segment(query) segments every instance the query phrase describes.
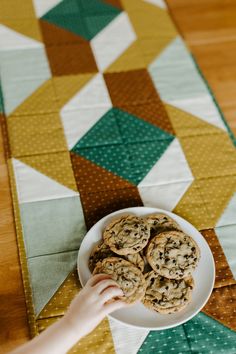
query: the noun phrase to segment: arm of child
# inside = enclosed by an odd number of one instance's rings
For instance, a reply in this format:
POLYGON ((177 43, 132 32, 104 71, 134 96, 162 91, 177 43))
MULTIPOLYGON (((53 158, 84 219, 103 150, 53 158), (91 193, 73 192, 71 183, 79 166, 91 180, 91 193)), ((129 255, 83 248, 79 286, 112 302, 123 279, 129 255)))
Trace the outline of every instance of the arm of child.
POLYGON ((94 276, 88 281, 86 285, 75 298, 72 302, 67 312, 64 317, 28 343, 15 350, 12 354, 43 354, 47 353, 54 354, 64 354, 78 341, 84 336, 91 332, 101 321, 108 314, 120 308, 127 306, 125 302, 118 300, 108 301, 115 297, 124 295, 122 291, 114 281, 108 276, 104 274, 99 274, 94 276))

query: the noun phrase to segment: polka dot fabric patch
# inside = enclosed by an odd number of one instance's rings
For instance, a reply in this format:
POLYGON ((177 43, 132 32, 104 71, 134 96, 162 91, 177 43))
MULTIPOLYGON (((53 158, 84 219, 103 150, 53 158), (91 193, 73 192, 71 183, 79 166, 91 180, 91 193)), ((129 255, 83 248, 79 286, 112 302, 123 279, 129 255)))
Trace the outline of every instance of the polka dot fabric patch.
POLYGON ((226 259, 225 255, 221 246, 214 230, 213 229, 209 229, 207 230, 202 230, 201 232, 203 236, 204 236, 210 247, 215 261, 216 273, 215 285, 213 286, 216 288, 220 288, 220 287, 229 285, 236 284, 236 280, 234 278, 230 268, 226 259))
POLYGON ((215 227, 221 215, 222 215, 230 200, 236 191, 236 175, 231 176, 217 177, 212 178, 200 179, 197 181, 200 194, 204 204, 206 208, 207 214, 210 220, 211 227, 215 227))
POLYGON ((116 145, 112 145, 89 148, 80 148, 74 147, 73 151, 78 154, 98 165, 136 185, 145 177, 155 163, 162 155, 172 141, 172 138, 158 141, 148 142, 137 144, 116 145))
POLYGON ((174 138, 174 137, 158 127, 119 109, 113 108, 106 113, 76 144, 71 151, 77 154, 113 173, 136 185, 145 177, 152 167, 160 158, 174 138))
POLYGON ((154 100, 157 96, 156 90, 147 71, 143 69, 125 72, 113 73, 112 74, 108 73, 104 74, 104 76, 111 98, 113 105, 117 107, 124 104, 135 103, 143 103, 154 100))
POLYGON ((213 228, 212 222, 201 195, 198 181, 194 180, 186 192, 180 200, 174 210, 175 213, 180 215, 194 225, 198 230, 204 229, 213 228))
POLYGON ((38 316, 38 319, 48 318, 60 316, 63 316, 70 303, 76 294, 81 290, 81 286, 79 282, 77 271, 76 269, 72 272, 71 272, 62 284, 58 289, 54 295, 41 312, 38 316))
POLYGON ((226 354, 235 352, 236 348, 235 342, 236 338, 236 333, 220 324, 204 314, 200 313, 188 322, 175 328, 162 331, 151 331, 143 343, 138 353, 149 354, 154 354, 176 353, 180 354, 191 353, 211 354, 220 353, 226 354))
POLYGON ((235 176, 236 172, 236 156, 235 149, 233 145, 226 134, 216 134, 182 138, 180 140, 182 147, 193 173, 196 178, 203 178, 225 176, 231 175, 235 176))
POLYGON ((75 178, 79 192, 89 193, 100 192, 104 190, 110 190, 133 187, 133 185, 129 182, 101 167, 97 165, 77 154, 71 152, 70 154, 75 178))
POLYGON ((40 115, 42 114, 22 116, 10 116, 7 120, 7 125, 11 151, 11 156, 16 157, 34 155, 48 153, 52 153, 62 151, 67 151, 67 148, 63 130, 59 115, 55 113, 53 114, 48 114, 40 115))
MULTIPOLYGON (((115 354, 112 336, 109 327, 108 319, 104 319, 99 325, 96 329, 97 330, 92 332, 83 338, 67 352, 68 354, 91 353, 102 353, 115 354)), ((51 318, 37 319, 37 326, 39 333, 47 329, 51 325, 61 319, 61 317, 49 317, 51 318)))
POLYGON ((62 109, 67 102, 78 92, 91 80, 94 75, 94 74, 89 73, 83 74, 66 75, 56 76, 52 78, 52 80, 55 90, 59 105, 59 108, 62 109))
POLYGON ((58 112, 59 108, 59 104, 53 83, 52 79, 49 79, 42 85, 29 97, 20 105, 12 112, 11 116, 17 115, 18 116, 37 114, 53 113, 58 112))
POLYGON ((47 154, 27 156, 28 157, 21 157, 19 160, 30 166, 63 185, 77 192, 77 189, 73 172, 71 166, 70 156, 68 152, 66 152, 47 154))
POLYGON ((58 45, 52 46, 46 46, 47 56, 48 56, 52 73, 55 76, 75 74, 94 72, 97 72, 97 68, 90 46, 88 42, 84 42, 86 43, 66 44, 62 46, 58 45), (80 60, 76 59, 80 56, 80 60))
POLYGON ((220 129, 216 127, 211 124, 209 124, 204 121, 193 115, 168 104, 164 104, 165 108, 168 114, 168 116, 176 132, 179 137, 186 137, 203 135, 207 135, 223 133, 220 129))
POLYGON ((156 97, 156 99, 152 101, 147 103, 135 104, 129 104, 123 103, 125 104, 118 106, 123 110, 132 114, 160 128, 169 133, 174 134, 174 130, 172 125, 167 114, 163 105, 163 104, 159 98, 160 97, 156 97))
POLYGON ((236 331, 236 285, 231 285, 229 286, 225 286, 220 288, 214 289, 212 294, 208 302, 204 308, 203 307, 203 312, 222 323, 226 326, 236 331))
POLYGON ((88 229, 92 227, 99 220, 106 215, 115 211, 121 209, 134 206, 142 206, 143 204, 139 194, 137 188, 128 188, 126 189, 118 189, 111 191, 108 190, 106 191, 94 193, 81 193, 80 195, 85 217, 85 221, 88 229))
POLYGON ((92 332, 88 335, 83 338, 68 352, 68 354, 79 353, 95 353, 93 354, 102 353, 114 354, 116 353, 114 347, 113 340, 109 325, 108 319, 104 319, 98 326, 95 331, 92 332))

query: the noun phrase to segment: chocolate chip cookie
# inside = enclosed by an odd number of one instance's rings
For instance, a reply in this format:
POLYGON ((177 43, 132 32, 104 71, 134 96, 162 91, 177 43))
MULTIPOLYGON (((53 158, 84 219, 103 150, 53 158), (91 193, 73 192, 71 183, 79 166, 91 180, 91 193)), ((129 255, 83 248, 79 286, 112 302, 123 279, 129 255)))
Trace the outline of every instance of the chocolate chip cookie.
MULTIPOLYGON (((94 247, 90 256, 89 261, 89 268, 92 273, 97 263, 102 260, 109 257, 117 257, 117 254, 112 251, 111 250, 104 242, 101 242, 101 243, 94 247)), ((132 263, 136 266, 143 272, 144 268, 144 260, 140 254, 136 252, 136 254, 127 255, 123 256, 119 256, 127 260, 132 263)))
POLYGON ((157 214, 151 214, 146 217, 146 219, 150 226, 151 230, 151 236, 154 236, 158 234, 159 233, 167 231, 176 230, 181 231, 181 229, 177 222, 167 215, 159 213, 155 213, 157 214))
POLYGON ((116 254, 112 251, 110 249, 103 241, 96 246, 93 249, 89 259, 89 268, 92 273, 96 265, 99 261, 101 261, 106 258, 116 256, 116 254))
POLYGON ((200 258, 200 251, 195 241, 191 237, 180 231, 167 231, 169 232, 164 232, 157 235, 151 240, 148 246, 146 255, 149 263, 154 271, 159 274, 167 278, 174 279, 180 279, 185 277, 191 274, 194 269, 195 269, 200 258))
POLYGON ((133 303, 137 301, 142 299, 145 293, 146 288, 146 284, 145 279, 142 273, 138 268, 128 261, 121 258, 115 257, 109 257, 100 262, 98 262, 93 272, 95 274, 103 273, 111 275, 113 280, 117 282, 120 287, 124 292, 124 296, 118 297, 128 303, 133 303))
POLYGON ((113 252, 120 255, 134 254, 139 252, 147 245, 150 235, 150 227, 147 221, 143 218, 135 216, 130 215, 126 215, 117 219, 112 222, 106 227, 104 231, 103 236, 104 243, 108 245, 113 252))
POLYGON ((122 257, 123 258, 132 263, 143 272, 144 270, 145 262, 143 258, 140 254, 141 253, 136 253, 134 254, 129 254, 122 257))
POLYGON ((194 284, 193 278, 190 276, 179 280, 175 279, 168 279, 163 277, 159 275, 153 271, 147 273, 145 277, 147 289, 145 295, 142 301, 145 306, 160 313, 164 314, 168 314, 182 310, 191 300, 191 295, 194 284))

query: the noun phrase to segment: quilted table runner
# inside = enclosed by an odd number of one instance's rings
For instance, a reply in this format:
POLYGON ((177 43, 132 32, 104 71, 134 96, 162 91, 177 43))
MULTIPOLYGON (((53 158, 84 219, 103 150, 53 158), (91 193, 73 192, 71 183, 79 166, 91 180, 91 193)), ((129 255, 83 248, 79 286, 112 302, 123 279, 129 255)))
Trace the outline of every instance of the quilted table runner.
POLYGON ((173 211, 185 218, 199 229, 209 244, 214 255, 216 270, 215 286, 209 301, 201 313, 185 324, 169 330, 161 331, 137 330, 106 319, 89 335, 79 342, 69 353, 147 354, 154 353, 219 353, 236 354, 236 156, 231 133, 182 38, 177 31, 162 0, 0 0, 0 62, 1 90, 0 113, 10 177, 19 252, 30 328, 33 336, 42 331, 64 314, 68 305, 80 288, 75 266, 80 244, 87 230, 102 217, 118 209, 134 206, 151 206, 173 211))

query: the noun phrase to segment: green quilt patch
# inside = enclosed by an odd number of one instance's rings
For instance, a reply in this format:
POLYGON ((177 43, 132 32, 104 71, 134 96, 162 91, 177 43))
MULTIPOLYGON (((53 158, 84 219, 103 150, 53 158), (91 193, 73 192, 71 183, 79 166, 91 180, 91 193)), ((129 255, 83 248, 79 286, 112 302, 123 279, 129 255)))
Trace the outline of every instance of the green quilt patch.
POLYGON ((109 4, 99 0, 64 0, 54 7, 41 18, 53 24, 63 28, 81 36, 87 40, 90 40, 105 27, 120 13, 119 9, 109 4))
POLYGON ((80 155, 115 174, 116 174, 136 185, 142 180, 162 155, 174 138, 172 135, 153 125, 117 108, 112 108, 77 142, 72 151, 80 155))
POLYGON ((236 354, 236 333, 233 331, 222 325, 218 322, 202 313, 199 314, 186 323, 175 328, 161 331, 151 331, 143 343, 138 353, 141 354, 164 354, 168 353, 179 354, 195 353, 200 354, 236 354))

